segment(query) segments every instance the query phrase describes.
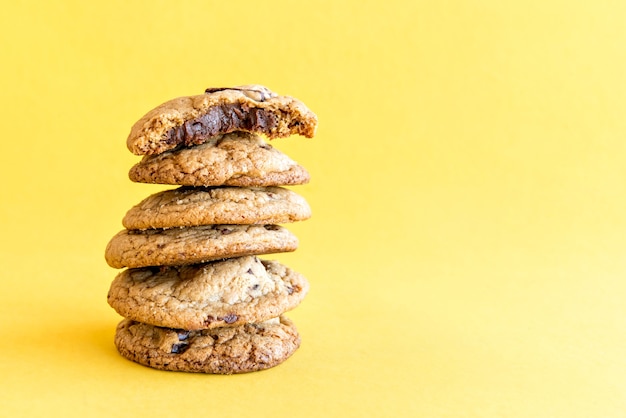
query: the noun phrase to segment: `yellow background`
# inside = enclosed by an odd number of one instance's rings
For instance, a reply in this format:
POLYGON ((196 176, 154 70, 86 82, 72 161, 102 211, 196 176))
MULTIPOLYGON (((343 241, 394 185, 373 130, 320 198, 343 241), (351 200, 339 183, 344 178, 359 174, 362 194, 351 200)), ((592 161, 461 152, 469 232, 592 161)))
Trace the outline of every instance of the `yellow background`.
POLYGON ((0 219, 2 288, 0 292, 0 416, 275 416, 574 417, 623 417, 626 412, 626 140, 626 2, 581 0, 481 1, 212 1, 3 2, 0 20, 0 111, 2 126, 0 219), (273 144, 309 169, 313 181, 297 188, 315 211, 312 220, 289 226, 302 242, 297 252, 274 257, 308 276, 313 290, 291 315, 303 336, 303 347, 282 366, 263 372, 234 377, 159 372, 129 362, 118 355, 111 340, 119 317, 106 303, 107 288, 117 272, 106 265, 103 255, 108 240, 119 230, 126 210, 162 186, 131 184, 127 169, 138 160, 124 146, 131 125, 148 110, 172 97, 202 93, 206 87, 261 83, 278 92, 299 97, 320 116, 317 138, 278 139, 273 144))

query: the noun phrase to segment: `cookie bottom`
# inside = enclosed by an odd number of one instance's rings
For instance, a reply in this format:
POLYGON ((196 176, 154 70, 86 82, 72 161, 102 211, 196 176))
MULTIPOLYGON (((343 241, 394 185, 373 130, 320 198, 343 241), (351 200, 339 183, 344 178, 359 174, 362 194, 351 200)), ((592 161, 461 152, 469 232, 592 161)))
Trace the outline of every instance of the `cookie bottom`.
POLYGON ((300 337, 292 321, 282 315, 277 319, 255 324, 245 324, 240 326, 191 331, 159 327, 125 319, 118 324, 114 341, 120 355, 132 361, 153 368, 163 370, 201 373, 224 374, 245 373, 267 369, 279 365, 292 355, 300 345, 300 337))

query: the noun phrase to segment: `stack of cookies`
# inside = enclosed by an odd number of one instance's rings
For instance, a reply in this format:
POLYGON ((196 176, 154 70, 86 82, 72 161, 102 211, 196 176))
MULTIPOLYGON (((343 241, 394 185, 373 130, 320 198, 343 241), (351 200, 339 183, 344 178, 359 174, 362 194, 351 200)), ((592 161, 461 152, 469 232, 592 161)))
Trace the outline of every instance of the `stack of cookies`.
POLYGON ((262 370, 282 363, 299 347, 300 337, 292 322, 283 315, 301 302, 310 287, 303 276, 277 261, 261 260, 256 256, 296 250, 298 239, 280 224, 304 220, 310 217, 310 207, 300 195, 281 186, 304 184, 309 180, 309 172, 264 140, 295 135, 314 137, 318 118, 302 103, 291 97, 278 95, 261 85, 251 86, 207 89, 205 94, 174 99, 159 106, 148 113, 133 126, 127 144, 130 151, 144 158, 129 171, 130 179, 136 182, 166 184, 180 186, 153 194, 129 210, 123 220, 124 229, 112 238, 106 249, 105 257, 109 266, 124 269, 112 282, 107 301, 124 318, 117 327, 114 343, 122 356, 146 366, 166 370, 228 374, 262 370))

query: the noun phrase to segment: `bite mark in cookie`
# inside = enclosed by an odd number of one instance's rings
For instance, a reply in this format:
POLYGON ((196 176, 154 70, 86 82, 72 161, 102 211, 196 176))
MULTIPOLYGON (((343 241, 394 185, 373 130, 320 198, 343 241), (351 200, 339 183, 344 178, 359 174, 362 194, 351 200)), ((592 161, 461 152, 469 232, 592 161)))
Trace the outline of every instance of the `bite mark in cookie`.
POLYGON ((203 95, 184 97, 171 100, 150 111, 134 125, 127 140, 128 149, 136 155, 153 155, 182 146, 187 147, 201 144, 218 135, 238 131, 252 132, 272 138, 285 137, 297 134, 310 138, 314 136, 317 124, 317 117, 300 100, 287 96, 280 96, 261 85, 251 85, 229 88, 208 88, 203 95))

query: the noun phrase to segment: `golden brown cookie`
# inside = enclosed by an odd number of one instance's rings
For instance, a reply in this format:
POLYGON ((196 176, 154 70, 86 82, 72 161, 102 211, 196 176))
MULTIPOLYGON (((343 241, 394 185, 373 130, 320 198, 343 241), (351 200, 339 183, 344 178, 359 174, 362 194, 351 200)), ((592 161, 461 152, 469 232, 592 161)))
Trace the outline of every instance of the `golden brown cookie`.
POLYGON ((205 94, 178 98, 169 101, 152 110, 135 123, 127 140, 127 145, 130 151, 137 155, 155 155, 182 145, 187 147, 201 144, 219 135, 236 131, 254 132, 272 138, 285 137, 296 134, 302 135, 309 138, 314 136, 317 124, 317 117, 300 100, 287 96, 280 96, 261 85, 250 85, 230 88, 207 88, 205 94))
POLYGON ((296 307, 303 299, 310 286, 302 275, 275 261, 262 261, 253 255, 209 263, 185 266, 153 267, 126 270, 119 274, 112 283, 108 295, 108 302, 121 316, 137 321, 163 327, 190 329, 204 329, 261 322, 278 316, 296 307))
POLYGON ((293 323, 283 316, 267 322, 194 331, 157 327, 125 319, 120 322, 117 328, 114 341, 118 350, 123 357, 140 364, 157 369, 175 371, 221 374, 243 373, 261 370, 276 366, 291 356, 300 345, 300 337, 293 323))
POLYGON ((132 230, 122 230, 111 239, 105 251, 105 259, 110 266, 116 268, 128 267, 133 268, 153 266, 194 264, 220 259, 240 256, 294 251, 298 245, 298 239, 285 228, 275 225, 210 225, 193 227, 164 229, 132 230))
POLYGON ((311 210, 305 199, 293 191, 279 187, 255 188, 233 187, 183 187, 159 192, 148 197, 128 211, 122 222, 126 229, 164 228, 218 224, 277 224, 307 220, 311 215, 311 210))
POLYGON ((181 148, 156 155, 144 156, 141 161, 131 168, 129 177, 133 182, 196 186, 274 186, 304 184, 310 180, 309 172, 286 155, 265 142, 260 136, 242 132, 236 132, 207 140, 201 145, 188 148, 181 148))

